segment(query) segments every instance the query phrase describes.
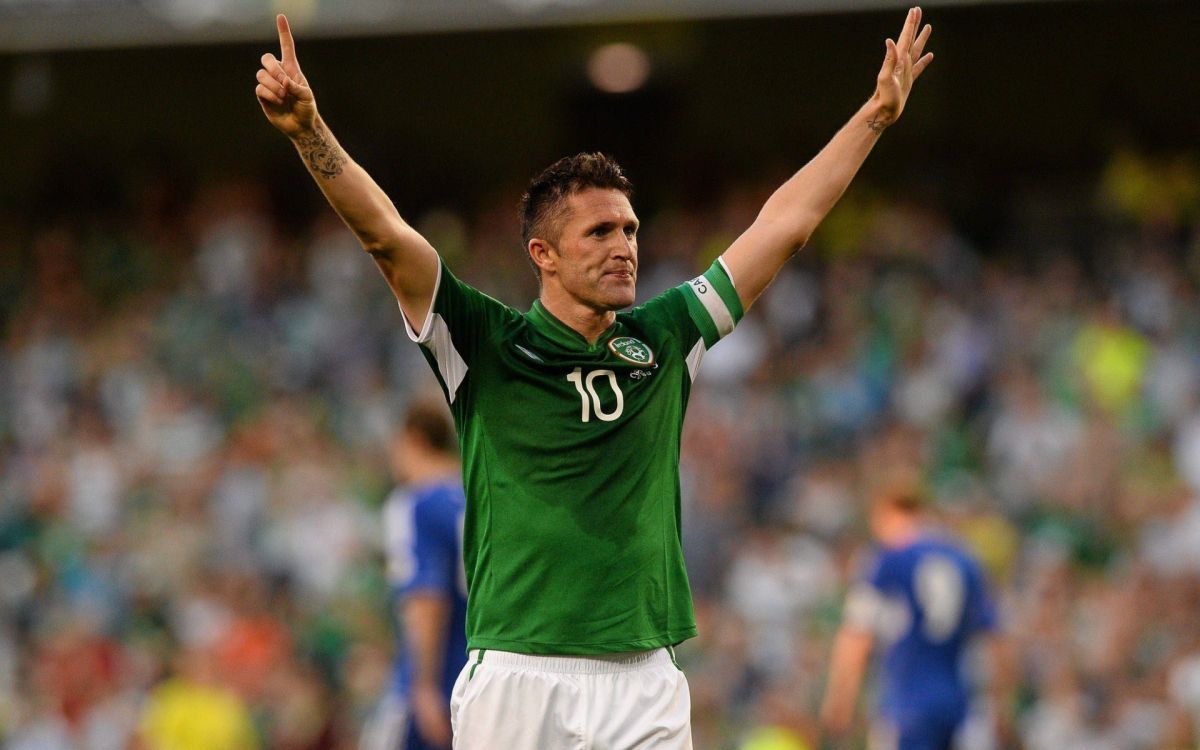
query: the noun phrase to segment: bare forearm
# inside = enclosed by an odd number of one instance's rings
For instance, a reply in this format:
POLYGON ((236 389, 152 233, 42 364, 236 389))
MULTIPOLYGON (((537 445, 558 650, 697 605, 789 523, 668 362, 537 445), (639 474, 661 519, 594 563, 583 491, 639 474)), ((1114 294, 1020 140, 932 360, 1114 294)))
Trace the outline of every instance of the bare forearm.
POLYGON ((429 686, 439 686, 444 665, 445 633, 450 614, 449 604, 439 594, 412 594, 404 605, 404 621, 413 659, 413 683, 429 686))
POLYGON ((318 117, 312 129, 293 136, 292 141, 304 164, 331 205, 368 251, 396 241, 396 236, 408 228, 387 195, 363 169, 347 155, 323 120, 318 117))
POLYGON ((379 267, 410 323, 419 330, 431 303, 439 263, 436 252, 422 236, 405 222, 389 198, 367 172, 347 155, 322 119, 318 117, 310 128, 290 137, 309 172, 331 205, 379 267))
POLYGON ((884 119, 873 98, 857 112, 813 159, 774 192, 764 205, 755 221, 724 255, 744 309, 748 309, 771 282, 784 264, 808 239, 844 192, 872 149, 884 127, 884 119))
POLYGON ((821 712, 823 723, 832 731, 844 731, 849 725, 857 703, 866 669, 872 641, 870 636, 862 632, 843 629, 836 635, 831 661, 825 697, 821 712))
POLYGON ((815 229, 841 197, 868 156, 886 125, 876 103, 872 99, 861 107, 818 154, 778 189, 767 201, 760 212, 759 221, 768 222, 779 226, 789 239, 791 252, 805 244, 815 229))

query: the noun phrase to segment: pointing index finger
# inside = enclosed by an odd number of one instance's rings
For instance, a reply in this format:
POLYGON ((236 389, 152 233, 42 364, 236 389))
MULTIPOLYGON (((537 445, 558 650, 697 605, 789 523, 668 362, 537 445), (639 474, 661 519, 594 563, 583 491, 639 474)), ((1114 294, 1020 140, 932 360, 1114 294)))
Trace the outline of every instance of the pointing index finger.
POLYGON ((277 27, 283 61, 293 64, 297 63, 294 42, 286 16, 280 13, 277 17, 277 27))

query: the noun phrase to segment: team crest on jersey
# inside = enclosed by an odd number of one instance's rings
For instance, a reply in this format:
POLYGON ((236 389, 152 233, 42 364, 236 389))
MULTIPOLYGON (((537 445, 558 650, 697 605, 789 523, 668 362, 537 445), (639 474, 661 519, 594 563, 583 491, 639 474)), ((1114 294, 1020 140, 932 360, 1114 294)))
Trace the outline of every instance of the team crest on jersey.
POLYGON ((620 359, 635 365, 645 367, 652 367, 654 363, 654 354, 648 345, 635 338, 627 336, 622 336, 611 339, 608 344, 609 350, 620 359))

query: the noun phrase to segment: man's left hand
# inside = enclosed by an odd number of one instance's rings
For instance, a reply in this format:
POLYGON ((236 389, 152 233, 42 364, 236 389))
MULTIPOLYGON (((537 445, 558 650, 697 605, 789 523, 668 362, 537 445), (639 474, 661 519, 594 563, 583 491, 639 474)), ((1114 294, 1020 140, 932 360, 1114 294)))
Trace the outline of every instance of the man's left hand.
POLYGON ((877 78, 877 86, 873 99, 879 107, 879 112, 869 125, 879 133, 898 118, 902 112, 914 82, 933 60, 933 53, 925 53, 924 49, 932 30, 931 25, 926 25, 917 33, 923 13, 919 7, 913 7, 909 12, 898 41, 886 40, 886 56, 877 78))

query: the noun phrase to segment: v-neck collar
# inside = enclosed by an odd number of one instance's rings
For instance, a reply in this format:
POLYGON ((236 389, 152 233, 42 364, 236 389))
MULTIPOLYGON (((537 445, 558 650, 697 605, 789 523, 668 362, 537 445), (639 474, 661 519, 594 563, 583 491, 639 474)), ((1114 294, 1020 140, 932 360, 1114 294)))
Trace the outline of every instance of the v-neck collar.
POLYGON ((534 301, 526 317, 538 332, 557 344, 573 350, 595 351, 601 348, 606 340, 616 328, 616 320, 596 339, 595 343, 589 343, 583 335, 560 320, 550 313, 538 299, 534 301))

